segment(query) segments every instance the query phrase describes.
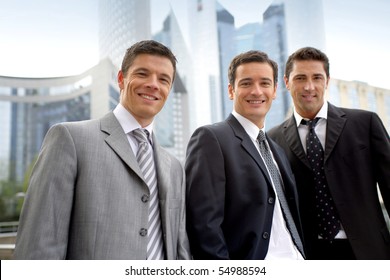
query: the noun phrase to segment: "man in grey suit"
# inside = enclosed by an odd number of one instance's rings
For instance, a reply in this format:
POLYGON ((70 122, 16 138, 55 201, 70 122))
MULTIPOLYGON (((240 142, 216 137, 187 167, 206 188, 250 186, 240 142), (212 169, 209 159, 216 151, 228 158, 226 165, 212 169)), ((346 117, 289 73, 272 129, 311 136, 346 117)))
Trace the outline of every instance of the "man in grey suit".
POLYGON ((297 184, 304 239, 308 259, 390 259, 390 236, 381 207, 378 191, 379 186, 385 207, 390 211, 390 144, 389 135, 376 113, 361 110, 341 108, 325 101, 325 94, 330 78, 328 57, 320 50, 310 47, 306 47, 298 50, 289 56, 287 61, 284 80, 287 88, 290 92, 294 103, 294 111, 291 117, 281 124, 269 131, 268 135, 284 149, 290 162, 297 184), (313 166, 316 157, 310 157, 315 141, 320 152, 320 163, 313 166), (322 216, 322 212, 330 215, 322 216))
POLYGON ((128 49, 123 60, 121 69, 118 74, 118 82, 121 93, 120 102, 114 111, 97 120, 58 124, 52 127, 46 135, 39 157, 33 171, 22 212, 17 237, 14 258, 21 259, 190 259, 190 254, 185 225, 185 181, 183 169, 179 161, 169 154, 159 146, 153 133, 153 121, 155 116, 163 107, 173 83, 176 71, 176 58, 168 48, 157 42, 151 40, 138 42, 128 49), (153 153, 148 162, 156 167, 148 169, 153 176, 144 173, 144 166, 136 160, 144 144, 153 153), (135 131, 141 131, 145 137, 145 143, 138 142, 135 131), (156 208, 151 210, 152 201, 155 201, 156 208), (152 183, 156 187, 154 191, 150 191, 152 183), (152 230, 156 237, 152 243, 152 230), (148 214, 153 211, 154 216, 148 214))

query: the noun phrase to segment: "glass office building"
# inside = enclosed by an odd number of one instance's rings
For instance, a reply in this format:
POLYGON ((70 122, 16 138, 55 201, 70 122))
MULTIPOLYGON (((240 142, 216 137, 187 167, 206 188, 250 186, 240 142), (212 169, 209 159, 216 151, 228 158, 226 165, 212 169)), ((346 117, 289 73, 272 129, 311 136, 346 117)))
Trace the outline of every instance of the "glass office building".
POLYGON ((101 59, 109 58, 118 69, 120 68, 123 56, 127 48, 139 40, 151 39, 151 15, 150 0, 99 0, 99 51, 101 59))
POLYGON ((100 117, 104 113, 108 112, 113 105, 118 103, 119 93, 116 89, 114 78, 115 68, 108 60, 103 60, 100 64, 79 75, 69 77, 47 78, 25 78, 0 76, 0 128, 2 132, 0 139, 0 180, 6 180, 22 182, 26 172, 34 161, 39 151, 45 135, 50 127, 57 123, 68 121, 77 121, 100 117))

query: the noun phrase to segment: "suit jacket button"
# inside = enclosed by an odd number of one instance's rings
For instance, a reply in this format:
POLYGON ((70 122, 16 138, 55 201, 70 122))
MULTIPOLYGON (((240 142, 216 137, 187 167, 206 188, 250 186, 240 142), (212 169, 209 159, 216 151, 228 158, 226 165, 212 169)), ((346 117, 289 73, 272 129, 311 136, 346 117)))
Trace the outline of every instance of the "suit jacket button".
POLYGON ((147 234, 147 229, 143 228, 142 227, 139 233, 142 237, 145 237, 147 234))
POLYGON ((264 240, 265 239, 268 239, 269 237, 269 233, 268 232, 264 232, 262 236, 264 240))
POLYGON ((275 199, 273 197, 269 197, 268 200, 269 205, 270 204, 274 204, 275 199))
POLYGON ((149 201, 149 196, 145 194, 141 197, 141 201, 145 203, 149 201))

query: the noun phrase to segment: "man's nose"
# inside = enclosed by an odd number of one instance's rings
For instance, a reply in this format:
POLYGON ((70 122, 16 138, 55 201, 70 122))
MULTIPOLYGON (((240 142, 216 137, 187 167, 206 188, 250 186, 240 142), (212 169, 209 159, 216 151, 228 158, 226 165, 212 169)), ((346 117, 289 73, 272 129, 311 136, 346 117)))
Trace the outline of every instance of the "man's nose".
POLYGON ((146 85, 147 88, 150 88, 154 90, 159 89, 159 85, 157 76, 155 75, 150 75, 147 80, 145 85, 146 85))
POLYGON ((263 90, 261 85, 259 84, 255 84, 252 90, 252 94, 257 94, 259 95, 263 93, 263 90))
POLYGON ((314 88, 314 83, 310 80, 309 80, 305 83, 304 88, 306 90, 313 90, 314 88))

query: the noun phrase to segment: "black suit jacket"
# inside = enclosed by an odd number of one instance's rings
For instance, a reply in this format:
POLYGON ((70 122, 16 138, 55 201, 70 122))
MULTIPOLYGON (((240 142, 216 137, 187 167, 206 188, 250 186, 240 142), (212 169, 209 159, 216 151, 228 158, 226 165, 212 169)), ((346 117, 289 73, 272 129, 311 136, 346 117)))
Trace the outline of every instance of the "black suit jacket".
MULTIPOLYGON (((192 252, 195 259, 264 259, 268 250, 275 199, 275 195, 265 166, 253 142, 234 116, 230 115, 226 121, 198 128, 191 137, 188 145, 186 165, 187 195, 187 228, 192 252)), ((297 195, 293 175, 287 159, 282 149, 269 139, 269 144, 280 169, 291 211, 296 221, 298 230, 300 228, 296 199, 297 195)))
MULTIPOLYGON (((390 145, 389 136, 378 116, 374 113, 360 110, 339 108, 329 104, 327 124, 324 168, 331 194, 334 200, 342 223, 355 255, 359 259, 390 259, 390 235, 388 231, 378 198, 377 183, 378 183, 387 211, 390 211, 390 145)), ((299 137, 295 120, 293 116, 282 124, 270 130, 267 134, 278 143, 285 151, 291 164, 298 188, 301 215, 308 260, 312 257, 313 242, 318 238, 314 214, 313 187, 311 169, 308 162, 299 137)))

